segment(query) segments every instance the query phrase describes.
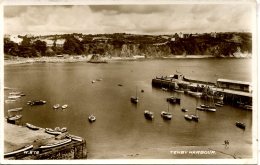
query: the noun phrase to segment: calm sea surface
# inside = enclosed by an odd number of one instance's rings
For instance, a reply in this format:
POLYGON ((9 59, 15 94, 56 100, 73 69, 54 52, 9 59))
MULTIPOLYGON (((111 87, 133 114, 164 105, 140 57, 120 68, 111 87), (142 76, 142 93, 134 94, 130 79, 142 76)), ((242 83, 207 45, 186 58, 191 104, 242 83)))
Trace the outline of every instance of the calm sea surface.
MULTIPOLYGON (((251 81, 252 77, 251 72, 251 59, 175 59, 171 60, 118 61, 107 64, 73 63, 54 63, 10 65, 4 67, 4 86, 16 88, 27 95, 14 103, 5 104, 5 115, 7 114, 7 110, 16 107, 23 107, 22 116, 23 114, 22 123, 28 122, 41 127, 67 127, 70 133, 87 138, 88 158, 92 159, 97 158, 130 158, 126 155, 145 153, 152 153, 147 157, 154 158, 161 158, 164 153, 160 153, 160 149, 166 149, 176 146, 208 146, 222 144, 224 140, 228 139, 231 143, 240 145, 252 143, 252 112, 243 110, 226 105, 217 109, 217 112, 213 113, 199 111, 200 120, 198 123, 186 121, 180 107, 188 108, 190 113, 194 113, 196 105, 203 103, 202 100, 179 93, 172 93, 151 87, 151 80, 156 76, 162 76, 173 74, 177 71, 181 72, 188 78, 197 79, 215 82, 217 78, 222 78, 246 81, 251 81), (160 111, 167 111, 168 105, 165 98, 173 95, 181 98, 181 105, 170 105, 169 109, 173 114, 173 119, 170 121, 164 121, 160 116, 160 111), (47 104, 40 106, 30 106, 25 103, 28 101, 38 99, 46 100, 47 104), (153 121, 147 121, 144 117, 143 112, 147 109, 153 111, 155 117, 153 121), (140 103, 135 107, 130 101, 130 97, 136 93, 136 86, 140 103), (61 104, 67 104, 70 106, 65 110, 53 110, 53 105, 58 103, 61 104), (233 124, 237 121, 246 122, 247 128, 244 132, 233 124), (92 124, 88 122, 88 114, 94 114, 98 120, 92 124), (104 80, 94 83, 90 82, 101 77, 104 80), (143 89, 144 93, 139 92, 143 89), (124 86, 118 86, 119 83, 124 86)), ((5 101, 8 96, 9 91, 5 89, 5 101)))

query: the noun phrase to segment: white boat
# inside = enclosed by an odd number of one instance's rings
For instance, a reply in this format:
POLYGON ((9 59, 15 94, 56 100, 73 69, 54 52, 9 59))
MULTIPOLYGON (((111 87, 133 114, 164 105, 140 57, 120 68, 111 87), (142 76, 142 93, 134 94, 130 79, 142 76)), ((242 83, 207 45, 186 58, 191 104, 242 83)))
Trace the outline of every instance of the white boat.
POLYGON ((15 95, 10 95, 12 96, 8 96, 8 99, 17 99, 21 97, 19 94, 19 96, 15 95))
POLYGON ((26 126, 30 129, 35 130, 39 130, 41 128, 36 126, 35 126, 29 123, 26 123, 26 126))
POLYGON ((67 132, 67 128, 65 127, 64 127, 60 129, 60 132, 65 133, 63 132, 67 132))
POLYGON ((54 135, 58 135, 62 134, 62 132, 54 130, 50 128, 46 128, 45 131, 47 133, 54 135))
POLYGON ((81 137, 69 134, 65 136, 73 140, 77 141, 82 142, 83 140, 81 137))
POLYGON ((16 100, 5 100, 5 103, 12 103, 16 102, 16 100))
POLYGON ((199 120, 199 116, 197 115, 193 115, 195 114, 191 115, 192 119, 192 120, 197 121, 199 120))
POLYGON ((93 80, 90 82, 94 83, 97 81, 93 80))
POLYGON ((171 120, 172 116, 172 113, 169 112, 169 102, 168 105, 168 111, 166 112, 167 111, 162 111, 161 113, 161 117, 166 120, 171 120))
POLYGON ((19 108, 9 109, 8 112, 15 112, 20 111, 24 108, 21 107, 19 108))
POLYGON ((45 145, 38 147, 41 149, 45 149, 59 146, 66 144, 71 142, 71 139, 65 139, 59 142, 54 143, 45 145))
POLYGON ((102 81, 101 77, 100 79, 96 79, 96 81, 102 81))
POLYGON ((203 96, 202 95, 202 93, 200 92, 187 91, 188 94, 192 96, 199 97, 203 96))
POLYGON ((92 113, 88 118, 89 122, 93 122, 97 119, 96 118, 92 113))
POLYGON ((22 92, 10 92, 9 95, 18 95, 22 94, 22 92))
POLYGON ((23 152, 33 148, 33 145, 27 145, 15 151, 10 152, 6 153, 4 153, 4 157, 11 156, 19 153, 23 153, 23 152))
POLYGON ((145 109, 144 114, 145 118, 149 120, 153 120, 154 116, 153 117, 153 112, 146 110, 145 109))
POLYGON ((66 104, 61 106, 63 110, 64 109, 65 109, 69 106, 66 104))
POLYGON ((136 96, 131 96, 130 101, 135 104, 136 104, 140 101, 139 100, 137 96, 137 86, 136 88, 136 96))
POLYGON ((184 114, 184 118, 187 120, 192 120, 194 118, 190 115, 186 114, 185 116, 184 114))
POLYGON ((58 109, 60 106, 60 104, 56 104, 53 106, 54 109, 58 109))
POLYGON ((23 117, 21 116, 23 115, 16 115, 11 117, 10 117, 6 120, 17 120, 23 117))

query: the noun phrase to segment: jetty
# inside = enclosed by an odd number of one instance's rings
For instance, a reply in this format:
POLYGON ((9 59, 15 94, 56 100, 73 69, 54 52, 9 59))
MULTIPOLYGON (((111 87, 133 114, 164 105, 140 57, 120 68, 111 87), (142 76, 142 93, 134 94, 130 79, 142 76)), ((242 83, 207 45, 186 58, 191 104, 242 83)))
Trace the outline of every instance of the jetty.
MULTIPOLYGON (((13 124, 10 124, 5 121, 4 124, 4 154, 6 155, 13 152, 16 154, 10 154, 9 156, 5 156, 4 159, 13 160, 31 160, 54 159, 86 159, 87 157, 86 140, 82 138, 82 141, 70 139, 72 140, 70 142, 62 145, 58 145, 54 147, 51 147, 42 149, 41 146, 52 144, 57 144, 67 139, 58 138, 54 135, 52 135, 45 133, 45 129, 41 128, 38 130, 31 130, 25 126, 21 126, 13 124), (30 149, 22 152, 14 152, 25 146, 30 146, 34 147, 30 149)), ((67 138, 66 136, 63 137, 67 138)))
POLYGON ((192 92, 202 93, 202 99, 209 96, 210 95, 215 98, 214 99, 223 101, 225 104, 229 104, 235 106, 248 110, 252 110, 252 90, 251 83, 242 81, 225 79, 219 79, 215 82, 204 81, 200 80, 189 79, 184 76, 185 75, 179 74, 175 74, 173 75, 157 77, 156 77, 152 79, 152 86, 156 88, 167 89, 167 91, 183 91, 188 94, 192 92))

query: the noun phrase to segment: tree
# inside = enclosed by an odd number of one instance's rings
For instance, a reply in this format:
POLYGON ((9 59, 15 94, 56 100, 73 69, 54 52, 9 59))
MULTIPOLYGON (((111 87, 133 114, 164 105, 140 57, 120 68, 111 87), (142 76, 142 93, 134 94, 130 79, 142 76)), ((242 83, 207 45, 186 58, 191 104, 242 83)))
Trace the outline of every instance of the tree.
POLYGON ((79 39, 75 38, 73 35, 70 35, 66 36, 66 37, 63 47, 63 52, 67 54, 82 54, 84 51, 84 47, 82 43, 81 43, 79 39))
POLYGON ((15 56, 17 56, 19 51, 18 46, 18 44, 12 41, 8 38, 4 38, 4 53, 7 54, 15 56))
POLYGON ((45 41, 37 40, 33 43, 33 45, 36 51, 40 52, 40 53, 42 56, 46 54, 47 46, 46 42, 45 41))

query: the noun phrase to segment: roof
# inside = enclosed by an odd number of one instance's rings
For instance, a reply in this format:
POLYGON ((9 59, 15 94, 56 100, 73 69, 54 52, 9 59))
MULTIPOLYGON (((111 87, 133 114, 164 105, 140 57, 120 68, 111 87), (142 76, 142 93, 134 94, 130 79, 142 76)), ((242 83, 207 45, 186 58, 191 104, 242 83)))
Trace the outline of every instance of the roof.
POLYGON ((223 79, 218 79, 217 82, 222 82, 231 83, 238 84, 247 85, 251 85, 251 83, 249 82, 235 80, 223 79))
POLYGON ((252 97, 252 93, 240 91, 237 91, 228 89, 214 88, 213 90, 220 92, 231 94, 237 95, 241 96, 252 97))

